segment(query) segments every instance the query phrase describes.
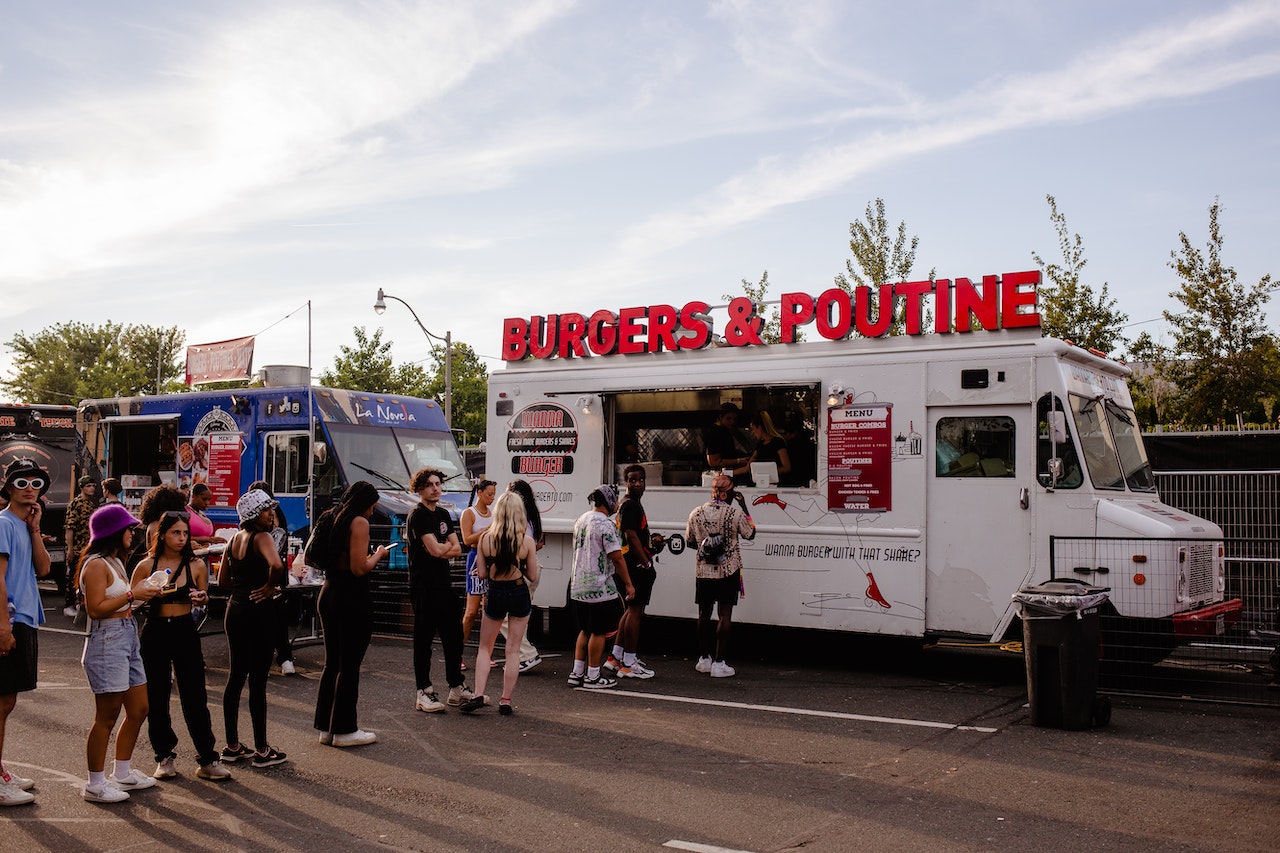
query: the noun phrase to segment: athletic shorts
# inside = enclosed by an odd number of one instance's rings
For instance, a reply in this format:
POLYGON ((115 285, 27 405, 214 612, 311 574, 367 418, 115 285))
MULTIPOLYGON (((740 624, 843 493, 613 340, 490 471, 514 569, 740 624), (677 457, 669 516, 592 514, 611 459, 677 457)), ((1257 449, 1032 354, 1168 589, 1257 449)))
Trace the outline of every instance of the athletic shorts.
POLYGON ((622 599, 615 598, 603 601, 590 603, 573 600, 574 611, 580 630, 584 631, 589 635, 596 635, 603 636, 615 631, 623 612, 622 599))
POLYGON ((634 588, 634 596, 631 601, 626 602, 626 606, 647 606, 650 602, 657 575, 656 569, 648 568, 628 567, 628 573, 634 588))
POLYGON ((727 607, 731 608, 738 602, 741 585, 741 571, 724 578, 696 578, 695 602, 700 606, 714 604, 723 608, 727 607))
POLYGON ((529 587, 523 580, 505 580, 503 581, 490 581, 484 604, 484 614, 489 618, 500 621, 508 616, 514 619, 526 618, 531 614, 532 608, 529 587))
POLYGON ((8 654, 0 657, 0 695, 11 695, 36 689, 37 682, 38 634, 36 629, 22 623, 14 623, 11 627, 16 645, 8 654))
POLYGON ((467 554, 466 563, 466 595, 484 596, 487 592, 489 580, 480 578, 476 573, 477 553, 475 549, 471 549, 467 554))
POLYGON ((146 678, 140 653, 140 645, 137 622, 131 617, 100 620, 90 619, 90 634, 86 639, 81 660, 93 694, 122 693, 135 686, 146 684, 146 678))

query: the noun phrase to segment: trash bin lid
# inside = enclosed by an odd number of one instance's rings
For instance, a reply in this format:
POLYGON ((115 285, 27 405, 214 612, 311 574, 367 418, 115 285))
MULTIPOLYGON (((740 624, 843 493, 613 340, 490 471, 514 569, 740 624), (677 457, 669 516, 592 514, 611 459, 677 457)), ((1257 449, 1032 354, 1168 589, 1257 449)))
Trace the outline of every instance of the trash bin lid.
POLYGON ((1096 607, 1107 601, 1110 588, 1095 586, 1070 579, 1060 579, 1047 581, 1037 585, 1025 588, 1013 594, 1013 601, 1019 605, 1020 613, 1029 609, 1033 612, 1060 614, 1076 613, 1096 607))

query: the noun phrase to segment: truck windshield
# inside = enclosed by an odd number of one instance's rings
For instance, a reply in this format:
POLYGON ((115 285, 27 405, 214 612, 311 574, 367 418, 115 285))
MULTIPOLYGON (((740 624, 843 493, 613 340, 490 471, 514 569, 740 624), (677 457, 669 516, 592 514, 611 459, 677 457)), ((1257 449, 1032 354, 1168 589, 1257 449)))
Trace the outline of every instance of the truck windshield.
POLYGON ((1091 399, 1073 395, 1071 403, 1081 447, 1091 480, 1097 488, 1123 490, 1127 486, 1134 491, 1155 492, 1155 486, 1137 426, 1137 420, 1134 412, 1102 398, 1091 399))
POLYGON ((331 439, 332 452, 342 467, 348 484, 362 479, 371 482, 380 489, 408 490, 412 473, 422 468, 435 468, 445 473, 445 491, 470 491, 471 486, 452 436, 443 432, 385 427, 374 427, 331 423, 326 425, 331 439))

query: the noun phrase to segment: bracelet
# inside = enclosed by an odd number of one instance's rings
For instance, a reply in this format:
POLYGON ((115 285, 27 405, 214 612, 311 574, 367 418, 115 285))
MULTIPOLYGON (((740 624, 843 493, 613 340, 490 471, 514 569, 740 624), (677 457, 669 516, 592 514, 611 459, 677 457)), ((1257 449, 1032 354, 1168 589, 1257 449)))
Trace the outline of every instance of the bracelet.
POLYGON ((131 607, 134 601, 134 596, 131 590, 127 590, 126 595, 127 602, 131 607))

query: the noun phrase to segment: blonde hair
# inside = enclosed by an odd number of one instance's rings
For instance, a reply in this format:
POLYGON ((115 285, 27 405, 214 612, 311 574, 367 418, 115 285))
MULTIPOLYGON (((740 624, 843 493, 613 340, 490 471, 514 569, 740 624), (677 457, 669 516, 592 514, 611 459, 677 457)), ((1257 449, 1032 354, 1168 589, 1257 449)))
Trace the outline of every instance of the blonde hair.
POLYGON ((774 439, 782 439, 783 437, 777 430, 774 425, 771 417, 767 411, 758 411, 751 419, 749 424, 760 427, 767 437, 774 439))
MULTIPOLYGON (((522 498, 518 493, 508 491, 499 496, 493 504, 492 521, 481 536, 489 540, 488 550, 493 552, 485 557, 491 557, 494 565, 502 567, 504 574, 514 567, 518 565, 520 550, 527 532, 527 519, 522 498)), ((490 577, 495 575, 491 568, 490 577)))

